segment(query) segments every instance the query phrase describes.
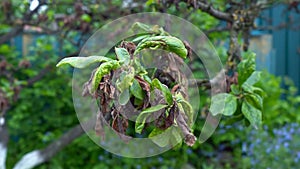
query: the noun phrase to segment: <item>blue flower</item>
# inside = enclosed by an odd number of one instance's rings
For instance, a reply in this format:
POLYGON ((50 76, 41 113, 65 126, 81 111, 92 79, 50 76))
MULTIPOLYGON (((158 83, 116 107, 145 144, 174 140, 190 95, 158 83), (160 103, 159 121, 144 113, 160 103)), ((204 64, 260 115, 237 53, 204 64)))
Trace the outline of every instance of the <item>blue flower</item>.
POLYGON ((99 155, 98 158, 99 161, 101 161, 105 158, 101 155, 99 155))

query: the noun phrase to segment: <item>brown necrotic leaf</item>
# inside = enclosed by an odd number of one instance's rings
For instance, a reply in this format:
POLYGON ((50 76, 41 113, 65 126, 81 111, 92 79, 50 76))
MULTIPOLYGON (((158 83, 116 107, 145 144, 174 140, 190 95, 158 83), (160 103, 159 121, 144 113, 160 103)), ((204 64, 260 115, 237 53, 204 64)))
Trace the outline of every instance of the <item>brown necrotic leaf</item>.
POLYGON ((179 112, 181 111, 178 109, 177 110, 178 114, 176 118, 176 121, 178 126, 181 130, 183 137, 184 135, 184 140, 187 145, 189 146, 193 146, 196 141, 196 138, 191 131, 191 130, 188 126, 184 116, 185 116, 183 112, 179 112))
POLYGON ((105 120, 102 113, 98 110, 97 115, 96 123, 95 128, 96 135, 101 136, 102 138, 103 141, 105 138, 105 134, 103 126, 104 127, 105 120))
POLYGON ((143 102, 144 102, 143 104, 143 108, 144 110, 147 106, 148 108, 148 106, 150 102, 150 88, 151 90, 150 84, 141 77, 139 76, 135 76, 136 81, 137 80, 141 87, 145 92, 145 96, 143 102))

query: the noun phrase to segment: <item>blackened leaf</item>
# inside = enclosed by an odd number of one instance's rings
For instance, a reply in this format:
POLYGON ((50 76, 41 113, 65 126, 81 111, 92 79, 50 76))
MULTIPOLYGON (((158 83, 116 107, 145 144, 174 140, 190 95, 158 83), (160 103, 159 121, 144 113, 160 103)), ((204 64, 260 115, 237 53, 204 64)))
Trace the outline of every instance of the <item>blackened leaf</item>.
POLYGON ((135 129, 136 133, 141 133, 144 127, 145 123, 146 120, 148 116, 152 113, 160 110, 167 107, 169 105, 165 105, 159 104, 158 105, 148 108, 142 111, 138 116, 136 120, 135 129))
POLYGON ((122 106, 123 105, 127 104, 130 98, 130 96, 129 89, 126 89, 122 92, 121 93, 119 96, 119 102, 122 106))
POLYGON ((176 121, 178 126, 181 131, 182 135, 184 136, 184 140, 187 145, 189 146, 193 146, 196 140, 196 138, 191 131, 191 130, 188 126, 185 120, 183 115, 184 115, 183 113, 179 111, 177 118, 176 116, 176 121))
POLYGON ((172 105, 173 103, 173 98, 171 93, 168 87, 160 82, 158 79, 153 79, 152 81, 152 85, 156 88, 162 91, 166 101, 169 104, 167 105, 172 105))
POLYGON ((145 99, 144 98, 144 94, 142 89, 139 83, 136 79, 134 79, 132 85, 130 86, 130 90, 131 94, 132 94, 137 98, 141 100, 145 99))
POLYGON ((230 116, 234 114, 237 108, 237 100, 235 96, 227 93, 222 93, 215 95, 212 97, 211 108, 210 106, 210 111, 214 116, 218 114, 222 114, 228 116, 230 116))
POLYGON ((97 118, 95 127, 95 131, 97 135, 102 137, 102 140, 104 140, 105 134, 103 126, 104 126, 104 118, 102 113, 98 110, 97 114, 97 118))
POLYGON ((246 118, 250 122, 252 126, 255 126, 253 127, 257 129, 261 126, 262 120, 262 112, 256 108, 252 105, 251 104, 247 99, 245 99, 242 104, 242 112, 246 118))
POLYGON ((126 49, 124 48, 115 48, 115 52, 119 61, 123 64, 126 65, 128 65, 130 61, 130 55, 126 49))
POLYGON ((111 61, 112 59, 102 56, 89 56, 87 57, 70 57, 62 59, 56 66, 57 67, 59 67, 66 64, 70 64, 72 66, 76 68, 83 68, 88 66, 94 63, 104 62, 111 61))
POLYGON ((94 92, 98 87, 100 83, 103 76, 109 73, 110 73, 111 70, 114 70, 120 67, 120 66, 119 62, 115 60, 112 60, 101 64, 97 69, 95 72, 95 75, 92 80, 92 92, 94 92))

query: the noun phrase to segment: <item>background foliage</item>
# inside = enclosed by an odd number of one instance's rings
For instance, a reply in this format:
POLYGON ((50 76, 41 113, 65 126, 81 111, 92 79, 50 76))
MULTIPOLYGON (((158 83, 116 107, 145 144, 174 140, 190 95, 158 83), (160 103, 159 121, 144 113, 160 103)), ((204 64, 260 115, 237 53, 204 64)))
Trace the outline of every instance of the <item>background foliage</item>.
MULTIPOLYGON (((221 30, 217 28, 227 24, 202 11, 190 8, 187 2, 171 3, 160 3, 151 0, 145 1, 131 1, 127 4, 119 0, 107 1, 83 1, 77 4, 70 0, 54 1, 49 1, 46 7, 38 7, 40 12, 34 13, 29 10, 30 1, 4 0, 1 4, 0 19, 0 42, 0 88, 9 102, 9 108, 5 115, 10 139, 8 146, 7 168, 11 168, 27 153, 36 149, 42 149, 61 136, 78 123, 73 106, 71 88, 72 69, 57 69, 53 67, 60 58, 67 56, 75 56, 86 38, 101 26, 121 16, 138 12, 156 11, 169 13, 185 18, 207 33, 209 38, 216 46, 222 61, 226 64, 227 48, 223 43, 228 43, 229 34, 228 30, 221 30), (36 40, 28 46, 29 52, 25 56, 17 47, 15 37, 28 33, 22 28, 26 25, 43 30, 42 36, 38 36, 36 40), (9 38, 5 42, 1 41, 6 35, 10 35, 12 30, 20 31, 9 38), (50 27, 55 21, 56 25, 50 27)), ((47 162, 40 165, 36 168, 186 168, 190 167, 199 168, 271 168, 281 166, 285 168, 299 168, 300 151, 299 142, 299 107, 300 97, 296 95, 297 89, 289 78, 276 77, 267 72, 263 72, 262 79, 256 86, 260 87, 267 93, 263 105, 263 127, 257 131, 250 127, 244 127, 243 122, 228 125, 226 117, 221 123, 216 133, 204 144, 197 143, 194 147, 184 146, 176 150, 169 151, 158 156, 142 159, 130 159, 113 155, 100 148, 84 135, 76 139, 47 162)), ((223 1, 212 1, 215 7, 223 11, 232 11, 231 5, 223 1)), ((208 102, 201 102, 201 107, 205 107, 209 101, 204 89, 200 88, 202 99, 208 102)), ((201 69, 201 63, 194 61, 193 66, 201 69)), ((292 7, 293 2, 287 4, 287 8, 292 7)), ((197 136, 197 127, 202 124, 195 126, 195 131, 197 136)), ((40 5, 47 2, 40 0, 40 5)), ((197 77, 204 77, 200 73, 197 77)), ((241 36, 238 42, 242 42, 241 36)))

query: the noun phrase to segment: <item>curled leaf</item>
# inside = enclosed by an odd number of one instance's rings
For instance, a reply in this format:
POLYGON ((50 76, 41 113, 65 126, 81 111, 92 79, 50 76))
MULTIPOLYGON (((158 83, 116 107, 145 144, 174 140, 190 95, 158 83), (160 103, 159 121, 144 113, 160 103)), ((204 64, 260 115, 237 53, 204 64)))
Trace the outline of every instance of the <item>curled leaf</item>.
POLYGON ((62 59, 56 66, 57 67, 59 67, 68 64, 76 68, 84 68, 94 63, 104 62, 111 61, 112 59, 102 56, 90 56, 86 57, 70 57, 62 59))
POLYGON ((158 128, 154 128, 151 133, 150 133, 148 137, 156 144, 161 147, 165 147, 169 145, 170 145, 174 146, 182 141, 182 138, 178 129, 174 126, 170 127, 165 130, 162 130, 158 128))
POLYGON ((180 129, 183 136, 184 136, 184 140, 187 145, 189 146, 193 146, 195 143, 197 139, 196 138, 191 131, 191 130, 188 126, 184 118, 184 114, 183 113, 179 111, 178 116, 177 114, 176 120, 177 124, 180 129))
POLYGON ((245 99, 242 105, 242 112, 246 118, 254 128, 258 129, 261 125, 262 121, 262 112, 253 105, 246 99, 245 99))
POLYGON ((158 79, 153 79, 152 81, 152 85, 156 88, 162 91, 166 101, 169 105, 172 105, 173 103, 173 97, 168 87, 160 82, 158 79))
POLYGON ((130 61, 130 55, 126 49, 124 48, 115 48, 115 52, 119 61, 125 65, 128 65, 130 61))
POLYGON ((144 98, 144 95, 143 90, 139 83, 136 79, 134 79, 132 85, 130 86, 130 90, 131 94, 132 94, 137 98, 141 100, 145 99, 144 98))
POLYGON ((146 120, 146 119, 150 114, 151 116, 151 113, 158 111, 167 107, 169 105, 163 105, 159 104, 155 106, 153 106, 142 111, 138 116, 136 120, 135 129, 136 133, 141 133, 144 127, 146 120))
POLYGON ((160 48, 174 53, 183 58, 186 58, 188 52, 183 42, 177 38, 172 36, 153 36, 155 37, 151 37, 143 39, 137 46, 135 51, 134 54, 135 55, 142 50, 146 48, 155 49, 160 48))
POLYGON ((239 63, 237 67, 238 73, 238 81, 239 85, 243 84, 251 75, 255 70, 256 69, 255 58, 255 53, 249 52, 245 54, 245 58, 239 63))
POLYGON ((130 97, 129 89, 125 89, 124 92, 123 90, 119 96, 119 101, 120 105, 124 105, 129 101, 130 97))
POLYGON ((120 67, 120 66, 119 62, 115 60, 113 60, 103 63, 96 69, 95 74, 92 80, 92 87, 91 91, 94 92, 98 87, 100 83, 103 76, 109 73, 110 73, 111 70, 114 70, 120 67))
POLYGON ((117 80, 116 85, 119 91, 120 90, 122 92, 126 89, 127 89, 132 85, 134 78, 135 71, 133 67, 129 67, 128 71, 126 71, 122 72, 120 78, 117 80))
POLYGON ((187 118, 188 124, 188 126, 191 127, 194 119, 193 114, 193 109, 189 102, 186 101, 181 94, 177 94, 179 95, 175 95, 177 96, 177 100, 178 106, 180 110, 180 111, 184 112, 188 119, 187 118))

